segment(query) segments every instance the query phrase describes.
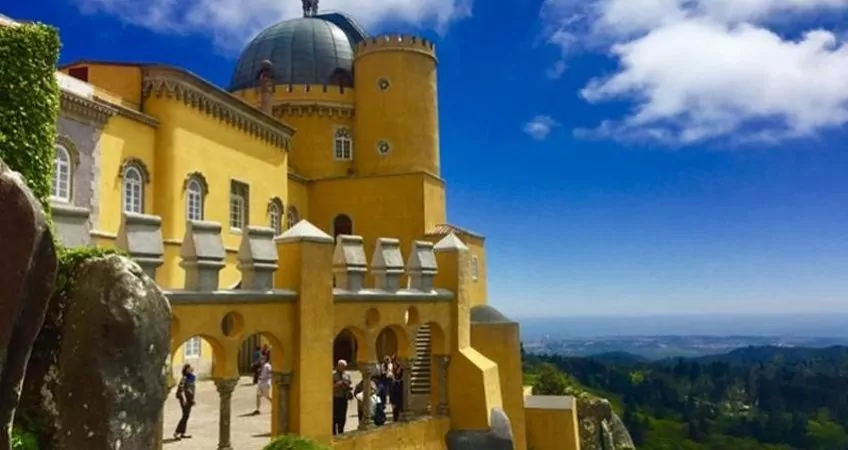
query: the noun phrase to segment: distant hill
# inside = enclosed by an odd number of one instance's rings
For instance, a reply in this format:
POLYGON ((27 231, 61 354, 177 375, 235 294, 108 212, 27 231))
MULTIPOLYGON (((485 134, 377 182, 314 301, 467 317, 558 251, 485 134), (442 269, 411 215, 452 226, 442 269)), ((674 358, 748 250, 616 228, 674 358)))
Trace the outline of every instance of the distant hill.
POLYGON ((822 348, 788 347, 769 346, 750 346, 737 349, 724 354, 712 355, 694 358, 699 363, 708 364, 714 362, 719 362, 743 364, 764 363, 768 362, 779 363, 793 363, 812 360, 820 360, 843 361, 848 360, 848 346, 833 346, 822 348))
POLYGON ((650 361, 648 358, 624 351, 612 351, 589 355, 588 358, 607 363, 623 365, 641 363, 650 361))

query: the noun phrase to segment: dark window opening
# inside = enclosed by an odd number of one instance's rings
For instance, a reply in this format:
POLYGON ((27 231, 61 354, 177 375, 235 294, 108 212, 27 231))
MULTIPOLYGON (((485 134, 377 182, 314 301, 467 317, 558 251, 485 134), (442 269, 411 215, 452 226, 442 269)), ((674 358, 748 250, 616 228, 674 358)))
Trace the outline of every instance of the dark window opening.
POLYGON ((88 82, 88 69, 88 66, 78 67, 68 69, 68 75, 75 78, 83 81, 88 82))
POLYGON ((349 216, 342 214, 335 218, 333 224, 334 234, 334 238, 340 235, 353 235, 353 228, 352 221, 349 216))
POLYGON ((352 86, 353 84, 353 80, 350 72, 344 69, 335 69, 328 79, 328 85, 336 85, 342 88, 352 86))

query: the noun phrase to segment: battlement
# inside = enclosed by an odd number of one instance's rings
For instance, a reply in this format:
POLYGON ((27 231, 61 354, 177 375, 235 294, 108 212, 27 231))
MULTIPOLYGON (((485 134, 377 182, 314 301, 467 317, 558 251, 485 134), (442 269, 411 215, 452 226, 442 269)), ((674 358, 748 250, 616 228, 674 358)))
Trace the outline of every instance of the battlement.
POLYGON ((435 43, 422 37, 399 34, 391 34, 367 38, 356 45, 355 57, 358 58, 371 53, 382 51, 407 51, 416 52, 436 59, 435 43))

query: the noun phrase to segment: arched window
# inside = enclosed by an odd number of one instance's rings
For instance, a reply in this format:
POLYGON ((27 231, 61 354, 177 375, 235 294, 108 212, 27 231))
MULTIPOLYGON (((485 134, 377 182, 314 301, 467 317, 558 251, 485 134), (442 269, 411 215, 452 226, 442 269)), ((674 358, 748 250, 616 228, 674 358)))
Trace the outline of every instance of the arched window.
POLYGON ((334 237, 338 237, 340 235, 349 235, 353 234, 353 226, 352 221, 350 217, 344 214, 340 214, 334 219, 333 223, 334 237))
POLYGON ((71 198, 71 189, 73 176, 72 169, 72 162, 69 151, 62 145, 56 145, 56 155, 54 161, 54 170, 52 184, 52 190, 51 195, 53 199, 65 202, 69 202, 71 198))
POLYGON ((340 128, 335 131, 334 150, 334 156, 336 160, 352 160, 352 142, 350 130, 346 128, 340 128))
POLYGON ((287 211, 286 218, 286 225, 287 229, 293 228, 300 220, 298 210, 293 206, 289 206, 287 211))
POLYGON ((476 282, 478 280, 479 274, 479 261, 477 256, 472 256, 471 261, 471 272, 472 280, 476 282))
POLYGON ((129 165, 124 169, 123 178, 123 211, 133 213, 143 213, 143 207, 144 181, 141 170, 134 165, 129 165))
POLYGON ((204 192, 203 187, 197 179, 193 178, 188 181, 186 192, 186 215, 188 220, 196 221, 200 221, 204 219, 204 192))
POLYGON ((274 229, 276 235, 282 234, 282 229, 283 219, 282 215, 284 210, 282 202, 279 198, 275 198, 271 200, 268 206, 268 219, 270 228, 274 229))

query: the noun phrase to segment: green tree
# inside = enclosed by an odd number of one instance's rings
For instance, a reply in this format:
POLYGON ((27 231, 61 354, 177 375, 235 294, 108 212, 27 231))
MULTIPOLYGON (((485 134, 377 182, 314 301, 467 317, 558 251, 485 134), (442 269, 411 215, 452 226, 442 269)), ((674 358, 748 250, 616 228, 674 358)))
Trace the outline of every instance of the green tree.
POLYGON ((534 395, 566 395, 569 385, 567 377, 551 364, 543 364, 539 369, 535 384, 534 383, 532 391, 534 395))

